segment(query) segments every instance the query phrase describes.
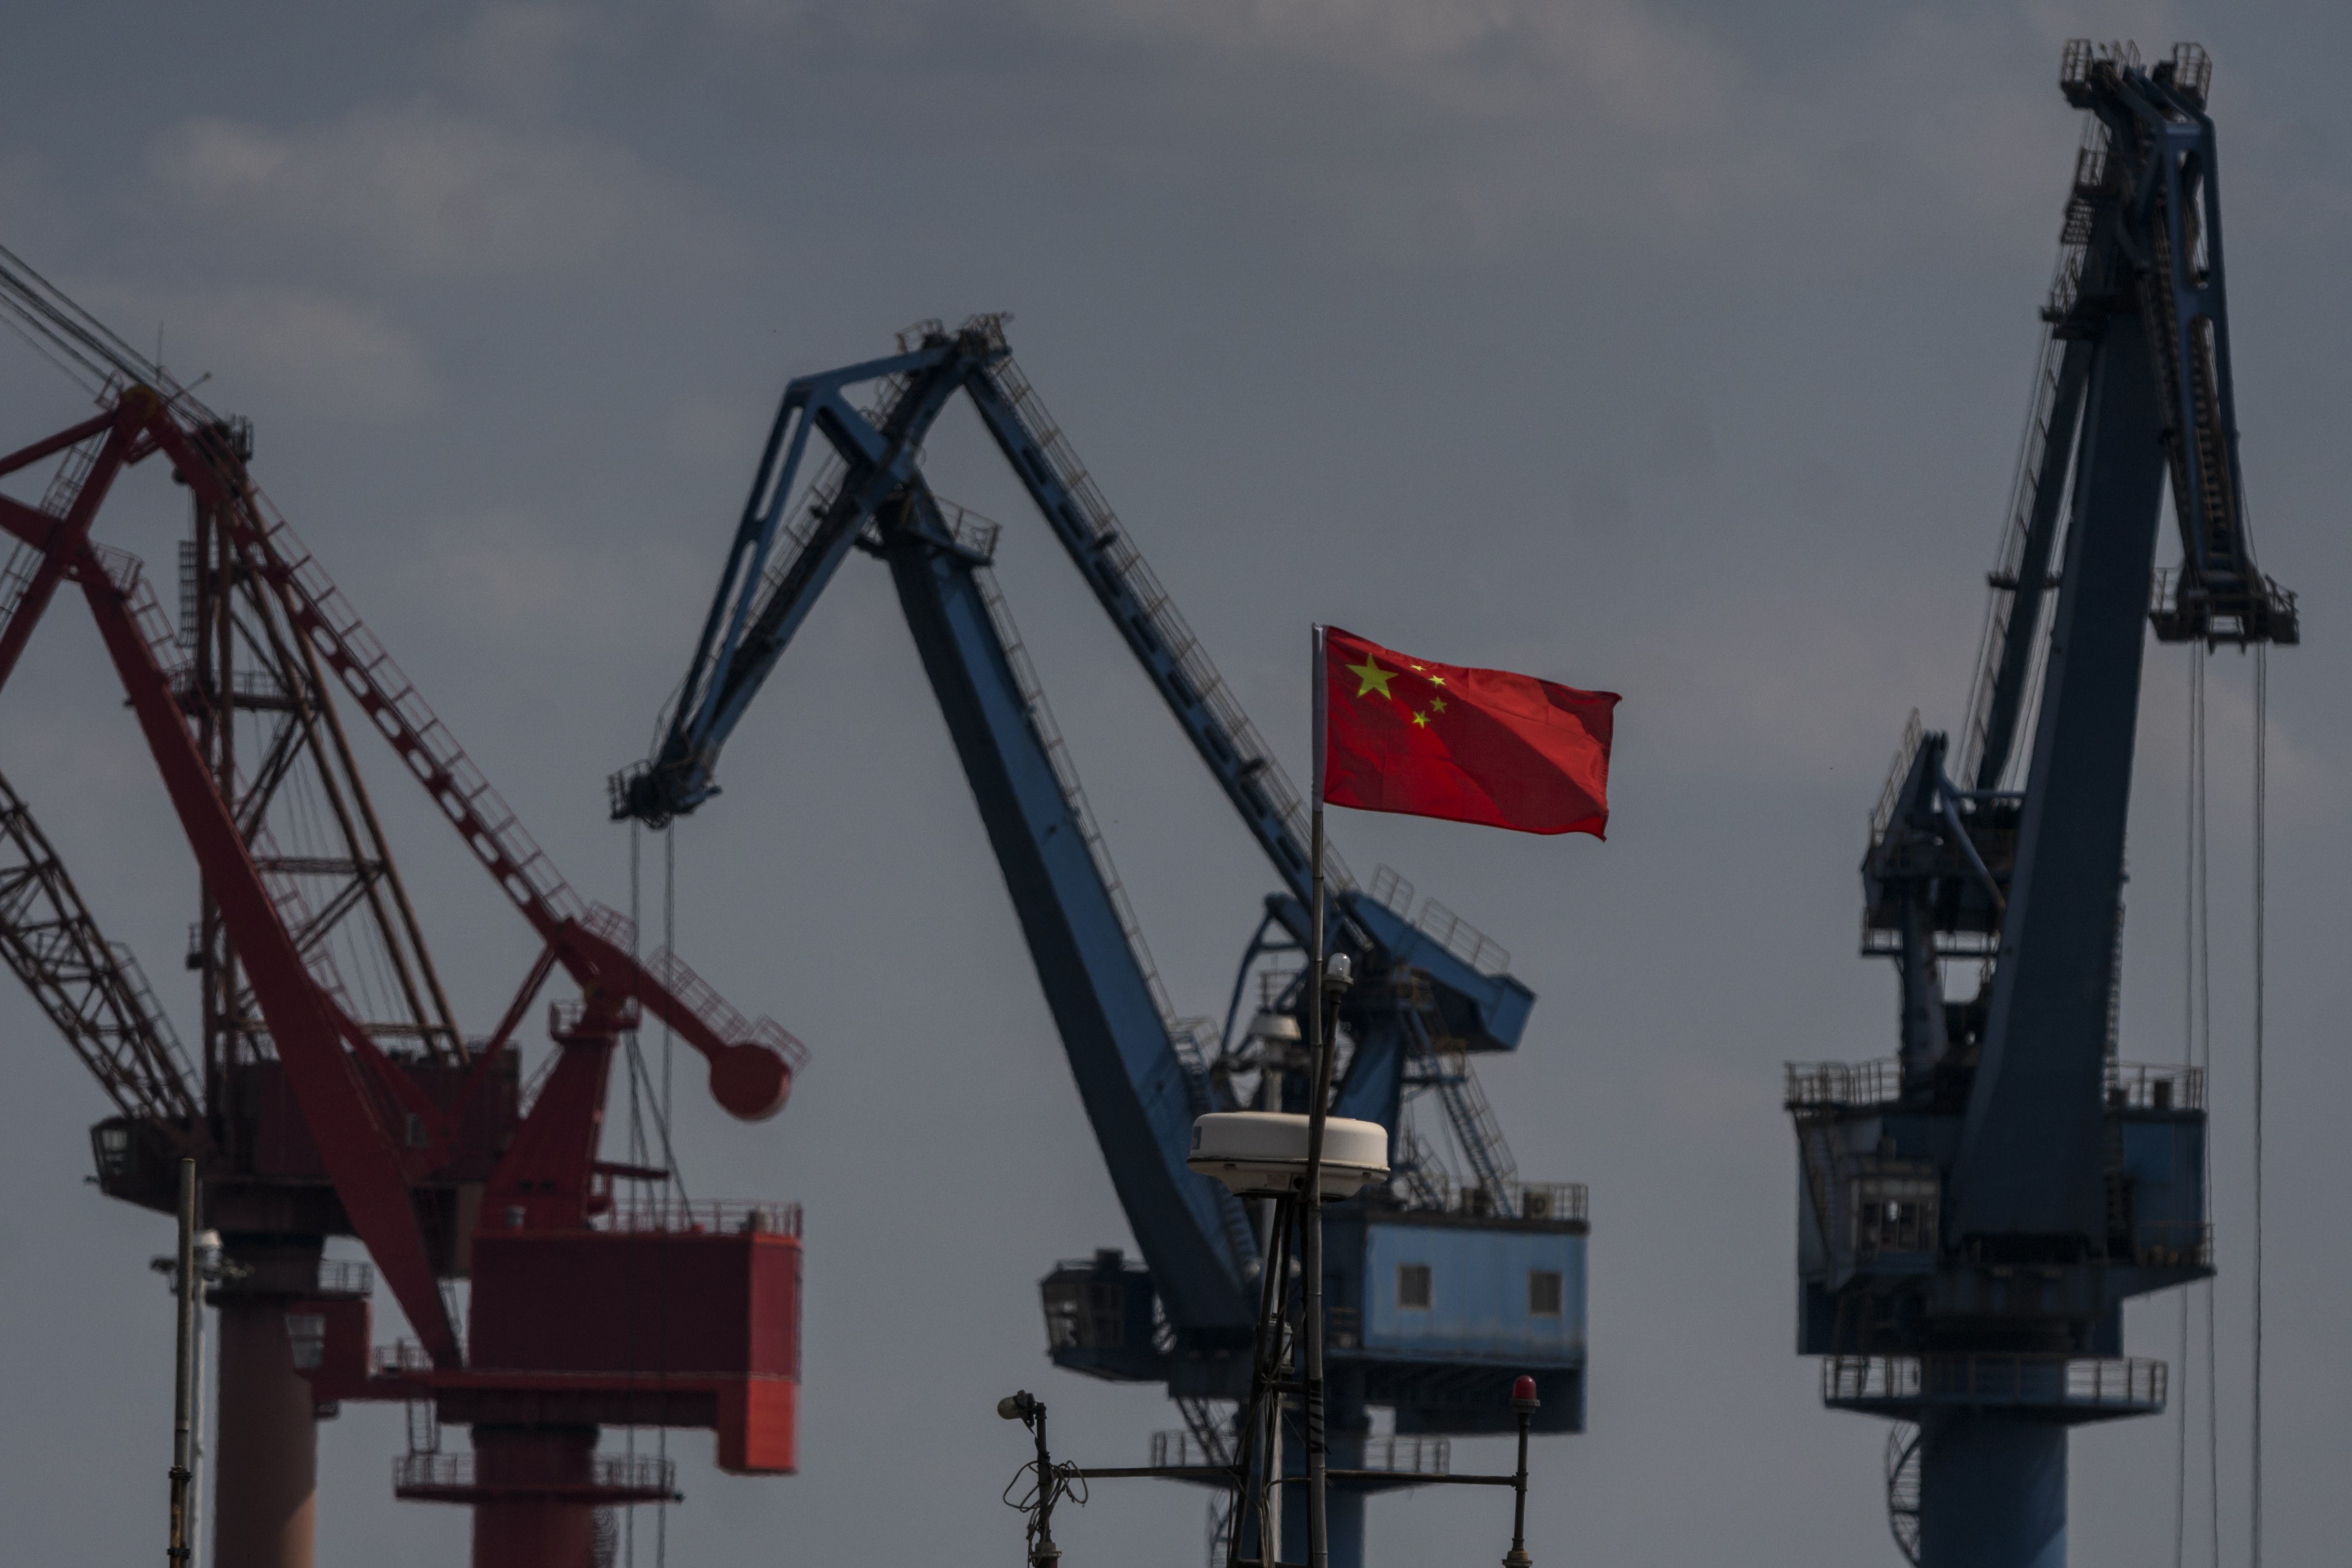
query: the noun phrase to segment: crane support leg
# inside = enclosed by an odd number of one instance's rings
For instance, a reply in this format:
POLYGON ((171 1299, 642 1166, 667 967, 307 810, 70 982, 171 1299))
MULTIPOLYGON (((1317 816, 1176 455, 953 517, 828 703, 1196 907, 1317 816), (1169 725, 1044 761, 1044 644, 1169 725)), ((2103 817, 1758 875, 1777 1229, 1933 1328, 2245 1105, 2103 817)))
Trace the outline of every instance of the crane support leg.
POLYGON ((479 1482, 490 1495, 474 1505, 472 1568, 592 1568, 597 1561, 594 1544, 594 1503, 586 1498, 593 1486, 596 1427, 515 1428, 477 1424, 471 1433, 479 1482))
POLYGON ((1931 1417, 1923 1431, 1920 1506, 1922 1568, 2063 1568, 2066 1559, 2067 1431, 2063 1426, 2010 1415, 1956 1411, 1931 1417))
POLYGON ((212 1562, 239 1568, 312 1568, 315 1560, 316 1425, 311 1384, 294 1366, 285 1322, 287 1297, 233 1291, 222 1297, 218 1318, 219 1430, 215 1460, 215 1539, 212 1562))

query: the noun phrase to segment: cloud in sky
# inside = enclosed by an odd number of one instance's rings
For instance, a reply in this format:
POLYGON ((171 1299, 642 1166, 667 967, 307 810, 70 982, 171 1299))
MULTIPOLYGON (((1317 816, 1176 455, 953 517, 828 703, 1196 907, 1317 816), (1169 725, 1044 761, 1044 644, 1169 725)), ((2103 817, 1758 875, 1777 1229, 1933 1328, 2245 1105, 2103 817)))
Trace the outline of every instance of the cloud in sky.
POLYGON ((361 272, 440 279, 475 277, 567 279, 646 265, 723 266, 740 256, 740 238, 726 220, 677 179, 660 174, 629 150, 576 132, 517 127, 417 99, 396 105, 366 106, 329 122, 284 131, 215 115, 194 116, 162 132, 150 151, 147 172, 163 195, 187 216, 215 229, 250 237, 264 250, 288 246, 361 272))
POLYGON ((110 318, 137 323, 153 319, 163 327, 165 363, 190 378, 209 372, 227 384, 337 418, 403 420, 428 407, 439 391, 425 343, 380 310, 299 288, 280 289, 244 289, 113 300, 100 291, 93 300, 110 318))

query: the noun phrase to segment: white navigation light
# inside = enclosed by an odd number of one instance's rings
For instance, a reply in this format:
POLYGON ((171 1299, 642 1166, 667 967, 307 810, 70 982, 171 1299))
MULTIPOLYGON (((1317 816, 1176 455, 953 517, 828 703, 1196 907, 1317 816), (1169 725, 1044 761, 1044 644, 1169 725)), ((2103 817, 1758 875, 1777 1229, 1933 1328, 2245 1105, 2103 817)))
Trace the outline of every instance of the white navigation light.
MULTIPOLYGON (((1219 1180, 1239 1196, 1288 1196, 1303 1189, 1307 1161, 1309 1118, 1302 1114, 1259 1111, 1211 1112, 1195 1119, 1189 1168, 1219 1180)), ((1320 1190, 1326 1200, 1349 1197, 1368 1183, 1388 1177, 1388 1131, 1373 1121, 1333 1117, 1326 1119, 1320 1190)))

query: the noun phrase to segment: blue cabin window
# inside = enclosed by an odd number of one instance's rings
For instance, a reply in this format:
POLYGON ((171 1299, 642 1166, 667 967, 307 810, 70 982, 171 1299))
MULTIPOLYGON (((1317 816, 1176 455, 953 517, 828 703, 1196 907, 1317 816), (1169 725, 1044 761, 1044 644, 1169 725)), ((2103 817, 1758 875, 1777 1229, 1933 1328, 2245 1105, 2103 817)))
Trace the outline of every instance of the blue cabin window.
POLYGON ((1398 1272, 1397 1299, 1399 1309, 1408 1310, 1431 1310, 1433 1299, 1433 1281, 1431 1266, 1420 1263, 1401 1264, 1398 1272))
POLYGON ((1531 1269, 1528 1274, 1528 1310, 1531 1317, 1558 1318, 1563 1316, 1564 1298, 1563 1274, 1556 1270, 1531 1269))

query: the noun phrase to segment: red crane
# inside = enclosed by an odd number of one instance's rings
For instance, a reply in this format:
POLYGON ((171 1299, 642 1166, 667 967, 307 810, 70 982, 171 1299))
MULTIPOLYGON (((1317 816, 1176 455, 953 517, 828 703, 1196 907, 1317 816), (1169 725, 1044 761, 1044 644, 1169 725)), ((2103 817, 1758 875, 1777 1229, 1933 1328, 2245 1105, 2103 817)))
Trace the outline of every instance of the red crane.
POLYGON ((105 374, 100 414, 0 458, 0 478, 56 462, 41 505, 0 497, 0 527, 16 544, 0 577, 0 683, 61 586, 80 590, 202 871, 203 903, 188 961, 203 983, 202 1060, 189 1063, 127 951, 107 942, 20 797, 0 780, 0 949, 118 1104, 93 1133, 102 1190, 168 1213, 178 1159, 198 1160, 208 1224, 224 1236, 215 1561, 236 1568, 310 1568, 316 1419, 346 1398, 408 1401, 412 1447, 395 1468, 400 1496, 473 1505, 475 1568, 589 1568, 601 1510, 673 1495, 667 1464, 595 1455, 600 1425, 714 1428, 722 1469, 782 1474, 794 1468, 800 1261, 797 1207, 684 1202, 664 1165, 605 1163, 597 1153, 610 1071, 620 1042, 649 1011, 708 1060, 712 1095, 735 1117, 758 1121, 781 1110, 804 1051, 772 1021, 747 1022, 667 949, 640 962, 630 921, 577 897, 249 478, 250 426, 215 416, 55 294, 34 293, 0 251, 0 305, 40 304, 44 336, 105 374), (489 1037, 461 1036, 352 756, 341 705, 346 699, 389 743, 541 940, 542 951, 489 1037), (180 625, 164 616, 138 559, 93 540, 93 524, 118 475, 157 458, 193 497, 193 535, 182 550, 180 625), (389 1352, 372 1347, 367 1270, 320 1260, 331 1235, 361 1239, 416 1336, 389 1352), (558 966, 581 994, 550 1008, 554 1053, 530 1085, 520 1081, 516 1033, 558 966), (471 1277, 467 1333, 461 1338, 443 1280, 471 1277), (471 1425, 471 1454, 439 1452, 442 1421, 471 1425))

